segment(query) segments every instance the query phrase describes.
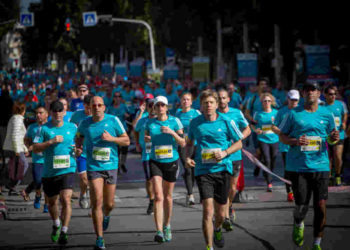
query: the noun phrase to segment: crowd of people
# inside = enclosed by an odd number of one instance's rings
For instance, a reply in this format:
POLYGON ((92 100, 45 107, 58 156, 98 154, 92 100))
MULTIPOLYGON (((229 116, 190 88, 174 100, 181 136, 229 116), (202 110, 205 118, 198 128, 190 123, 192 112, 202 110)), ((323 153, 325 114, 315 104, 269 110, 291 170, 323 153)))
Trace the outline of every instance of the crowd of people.
MULTIPOLYGON (((163 82, 138 78, 127 80, 114 75, 94 76, 79 73, 61 74, 25 70, 9 72, 0 71, 2 117, 0 129, 2 168, 0 175, 0 194, 5 186, 10 195, 20 195, 27 201, 31 192, 35 191, 34 208, 40 209, 43 195, 44 199, 43 213, 49 213, 53 223, 51 240, 65 246, 68 241, 68 229, 72 213, 71 202, 74 185, 75 174, 79 173, 80 189, 79 206, 84 209, 90 209, 96 237, 95 249, 106 249, 103 234, 108 228, 113 207, 118 175, 128 173, 127 156, 130 143, 135 144, 136 151, 141 154, 141 163, 145 176, 145 186, 149 200, 146 214, 154 214, 155 232, 154 241, 161 243, 172 240, 171 222, 173 207, 172 195, 180 170, 186 186, 186 206, 192 206, 197 202, 192 192, 196 181, 203 210, 202 225, 206 249, 221 248, 225 243, 222 230, 232 231, 236 213, 233 206, 242 165, 242 148, 252 141, 255 155, 272 173, 275 169, 277 156, 281 153, 285 171, 285 179, 291 181, 291 185, 286 184, 287 200, 295 203, 293 239, 297 247, 304 244, 304 223, 310 200, 313 195, 314 223, 314 240, 313 249, 320 249, 326 218, 326 203, 329 185, 342 185, 343 160, 349 143, 350 127, 347 120, 350 92, 331 83, 321 85, 310 80, 292 89, 283 89, 283 84, 279 82, 272 88, 268 78, 259 78, 257 85, 239 86, 234 82, 226 83, 220 80, 213 82, 202 82, 171 80, 163 82), (28 168, 28 158, 31 154, 33 181, 22 191, 17 188, 28 168)), ((268 172, 263 171, 267 192, 273 192, 272 178, 268 172)), ((254 176, 259 176, 260 166, 254 169, 254 176)))

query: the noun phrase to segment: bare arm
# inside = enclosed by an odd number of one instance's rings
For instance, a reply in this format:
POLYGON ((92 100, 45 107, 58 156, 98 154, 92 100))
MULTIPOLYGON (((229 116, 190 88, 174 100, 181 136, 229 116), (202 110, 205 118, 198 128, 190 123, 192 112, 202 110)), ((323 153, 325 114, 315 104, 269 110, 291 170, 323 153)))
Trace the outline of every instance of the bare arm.
POLYGON ((35 153, 39 153, 45 151, 48 147, 52 145, 57 144, 63 141, 63 137, 60 135, 58 135, 53 138, 49 140, 42 143, 37 143, 33 144, 33 152, 35 153))
POLYGON ((119 136, 115 137, 111 135, 105 130, 101 137, 102 140, 112 142, 118 144, 120 146, 129 146, 130 144, 130 140, 128 135, 126 134, 128 133, 124 133, 119 136))
POLYGON ((250 130, 249 124, 242 132, 243 136, 242 140, 246 139, 251 133, 251 128, 250 130))

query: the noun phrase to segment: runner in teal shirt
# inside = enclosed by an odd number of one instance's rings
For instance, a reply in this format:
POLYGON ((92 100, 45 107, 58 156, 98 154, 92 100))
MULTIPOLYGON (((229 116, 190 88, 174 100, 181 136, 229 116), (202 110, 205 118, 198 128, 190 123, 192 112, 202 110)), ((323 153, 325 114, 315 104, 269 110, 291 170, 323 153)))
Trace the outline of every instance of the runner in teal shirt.
MULTIPOLYGON (((178 109, 175 115, 178 119, 179 118, 184 127, 184 137, 187 141, 188 136, 188 132, 190 121, 202 114, 198 110, 191 108, 192 104, 192 94, 188 93, 184 93, 181 98, 181 109, 178 109)), ((194 168, 190 169, 185 167, 186 161, 186 157, 185 150, 179 146, 180 159, 184 169, 183 174, 183 179, 184 179, 187 191, 186 202, 186 206, 193 206, 195 203, 193 192, 194 182, 195 182, 194 175, 194 168)))
POLYGON ((332 178, 331 182, 334 182, 335 186, 340 186, 342 183, 341 175, 343 162, 343 155, 344 147, 345 133, 347 122, 348 111, 346 105, 342 101, 336 100, 337 88, 333 86, 329 86, 324 90, 326 99, 325 106, 333 115, 335 120, 336 128, 339 132, 340 136, 340 139, 338 143, 334 145, 329 145, 329 150, 330 166, 332 178), (334 178, 332 177, 334 173, 334 178))
POLYGON ((231 161, 229 155, 242 148, 242 143, 241 141, 242 135, 234 121, 230 121, 226 116, 217 113, 219 98, 217 93, 210 89, 202 92, 200 99, 202 114, 191 121, 186 149, 186 167, 195 167, 195 174, 203 208, 203 232, 214 232, 212 236, 204 233, 205 240, 207 244, 207 249, 213 248, 213 237, 215 245, 220 248, 224 247, 224 239, 221 228, 225 218, 224 214, 227 208, 227 202, 230 186, 230 175, 232 172, 231 161), (195 159, 191 159, 195 140, 197 141, 195 159), (213 215, 215 215, 215 222, 213 227, 213 215))
POLYGON ((72 210, 71 205, 71 199, 73 191, 74 178, 74 174, 76 170, 75 153, 75 139, 77 128, 75 124, 63 121, 64 111, 64 105, 59 101, 55 101, 50 104, 50 108, 52 120, 44 125, 41 130, 39 143, 33 144, 33 150, 35 153, 44 152, 44 162, 45 166, 42 180, 45 193, 48 197, 50 215, 54 225, 51 235, 51 239, 54 243, 58 241, 62 246, 68 243, 68 237, 67 233, 72 210), (59 197, 61 197, 62 209, 61 213, 59 213, 59 197), (62 224, 60 220, 59 214, 61 214, 62 224))
MULTIPOLYGON (((233 208, 233 201, 237 191, 237 186, 238 178, 240 174, 242 165, 242 153, 240 149, 230 155, 232 176, 230 178, 230 191, 229 195, 227 208, 225 214, 225 220, 223 224, 223 228, 227 231, 233 231, 233 224, 236 217, 236 214, 233 208)), ((242 133, 242 141, 249 136, 251 132, 249 124, 240 110, 235 108, 229 107, 230 100, 228 91, 225 89, 218 89, 219 100, 219 104, 218 113, 224 115, 230 120, 234 121, 237 126, 242 133)))
POLYGON ((294 243, 299 247, 303 245, 304 239, 304 222, 311 197, 313 197, 314 219, 314 244, 312 249, 321 249, 320 245, 326 221, 326 201, 328 197, 329 171, 329 164, 326 141, 331 144, 335 144, 339 139, 339 131, 337 131, 333 116, 325 107, 319 106, 318 101, 320 94, 320 85, 316 82, 308 82, 304 84, 302 92, 305 99, 304 106, 295 108, 284 119, 278 128, 282 131, 279 135, 282 142, 291 146, 287 154, 287 164, 286 169, 291 172, 292 187, 295 199, 293 239, 294 243))

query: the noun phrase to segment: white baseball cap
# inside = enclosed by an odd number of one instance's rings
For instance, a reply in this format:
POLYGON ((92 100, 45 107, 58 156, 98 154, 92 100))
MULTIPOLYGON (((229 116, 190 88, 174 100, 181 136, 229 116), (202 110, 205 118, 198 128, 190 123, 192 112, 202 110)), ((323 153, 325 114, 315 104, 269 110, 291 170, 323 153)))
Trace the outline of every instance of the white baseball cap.
POLYGON ((164 96, 157 96, 154 100, 154 105, 155 105, 160 102, 161 103, 165 103, 163 104, 168 105, 168 101, 166 97, 164 96))
POLYGON ((290 90, 287 95, 289 99, 299 100, 300 99, 300 95, 298 90, 293 90, 295 89, 291 90, 290 90))

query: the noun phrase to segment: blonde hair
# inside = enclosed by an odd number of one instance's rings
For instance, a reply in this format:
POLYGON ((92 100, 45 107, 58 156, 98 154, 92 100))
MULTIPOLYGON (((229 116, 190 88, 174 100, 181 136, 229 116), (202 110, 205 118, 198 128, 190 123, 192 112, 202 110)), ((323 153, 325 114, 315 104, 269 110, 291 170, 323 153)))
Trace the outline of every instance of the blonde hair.
POLYGON ((276 106, 276 100, 274 96, 270 93, 264 93, 260 95, 260 101, 262 102, 265 97, 269 97, 271 100, 271 102, 272 106, 276 106))
POLYGON ((200 98, 200 102, 201 104, 203 100, 209 97, 213 97, 216 101, 217 103, 219 102, 219 98, 217 92, 214 91, 210 89, 206 89, 208 90, 205 90, 201 93, 200 98))

